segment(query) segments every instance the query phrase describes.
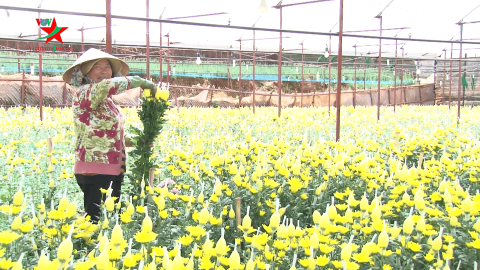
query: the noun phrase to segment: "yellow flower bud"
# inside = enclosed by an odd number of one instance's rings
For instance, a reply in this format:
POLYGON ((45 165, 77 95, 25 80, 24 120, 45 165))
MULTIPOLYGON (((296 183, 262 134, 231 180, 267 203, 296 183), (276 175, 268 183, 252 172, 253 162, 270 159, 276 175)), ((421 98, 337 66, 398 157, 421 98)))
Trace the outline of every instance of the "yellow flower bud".
POLYGON ((108 247, 104 247, 103 251, 100 254, 97 258, 96 263, 96 268, 99 270, 105 270, 110 269, 110 264, 108 251, 108 247))
POLYGON ((371 215, 372 220, 375 221, 380 220, 382 215, 382 214, 380 209, 377 204, 373 209, 371 215))
POLYGON ((413 220, 411 216, 407 217, 409 218, 406 218, 403 224, 403 233, 408 235, 412 233, 414 225, 414 224, 413 220))
POLYGON ((220 197, 222 193, 221 184, 221 182, 217 179, 215 184, 214 193, 216 196, 220 197))
POLYGON ((43 250, 41 254, 41 255, 38 261, 37 268, 38 269, 50 269, 50 265, 51 263, 47 257, 44 253, 43 250))
POLYGON ((199 203, 203 203, 204 199, 204 197, 203 190, 199 195, 197 200, 198 200, 199 203))
POLYGON ((200 212, 198 219, 199 223, 199 224, 203 225, 207 223, 209 221, 210 217, 210 213, 209 213, 206 205, 200 212))
POLYGON ((177 248, 177 251, 172 263, 172 270, 179 269, 184 269, 183 258, 182 259, 180 248, 177 248))
POLYGON ((348 243, 342 248, 341 253, 341 259, 347 261, 349 261, 351 256, 352 250, 351 244, 349 243, 348 243))
POLYGON ((69 218, 70 218, 76 215, 77 211, 77 206, 76 202, 70 202, 68 205, 66 212, 66 216, 69 218))
POLYGON ((313 214, 313 220, 315 224, 318 224, 320 221, 321 216, 319 212, 316 210, 315 210, 313 214))
POLYGON ((59 203, 58 210, 59 211, 66 211, 67 207, 68 209, 69 202, 68 198, 64 195, 61 199, 59 203))
POLYGON ((236 246, 234 250, 231 254, 229 258, 229 263, 230 269, 240 269, 240 258, 239 254, 236 249, 236 246))
POLYGON ((389 242, 389 238, 388 234, 385 229, 385 226, 379 236, 378 241, 378 247, 386 249, 388 246, 389 242))
POLYGON ((229 214, 229 218, 231 219, 235 218, 235 213, 233 209, 234 208, 230 208, 229 214))
POLYGON ((60 243, 60 244, 57 251, 57 257, 60 262, 60 263, 64 264, 70 257, 72 253, 73 249, 73 244, 70 238, 68 236, 67 239, 66 239, 60 243))
POLYGON ((11 225, 11 229, 14 230, 19 230, 22 223, 22 219, 20 215, 19 215, 12 221, 11 225))
POLYGON ((423 217, 423 215, 417 223, 416 228, 416 229, 418 232, 422 232, 423 233, 425 231, 426 227, 425 221, 423 217))
POLYGON ((480 219, 478 219, 476 223, 473 225, 473 229, 475 229, 477 233, 480 233, 480 219))
POLYGON ((134 210, 133 204, 130 203, 127 208, 127 209, 126 213, 130 216, 134 214, 135 212, 135 208, 134 210))
POLYGON ((226 254, 227 250, 226 242, 223 236, 223 234, 220 239, 217 242, 215 247, 215 251, 217 255, 217 257, 224 256, 226 254))
POLYGON ((157 206, 158 206, 158 210, 160 211, 164 210, 165 206, 165 199, 163 195, 161 195, 156 202, 157 206))
POLYGON ((144 232, 148 232, 152 231, 153 226, 151 218, 150 218, 147 214, 143 220, 142 225, 142 231, 144 232))
POLYGON ((253 258, 250 258, 247 263, 245 267, 245 270, 254 270, 255 268, 255 264, 253 260, 251 259, 253 258))
POLYGON ((312 246, 315 249, 317 249, 319 245, 319 236, 318 236, 316 228, 315 228, 313 233, 312 234, 309 239, 309 243, 311 247, 312 246))
POLYGON ((450 204, 452 201, 452 197, 450 193, 449 194, 448 189, 445 189, 444 196, 444 201, 446 204, 450 204))
POLYGON ((105 201, 105 206, 107 211, 111 212, 115 210, 114 209, 115 207, 113 198, 110 195, 105 201))
POLYGON ((16 206, 18 206, 22 205, 24 199, 24 195, 22 191, 20 190, 18 190, 15 194, 13 198, 13 204, 16 206))
POLYGON ((472 200, 471 200, 469 195, 467 195, 467 199, 466 197, 462 202, 462 206, 461 204, 462 211, 468 214, 470 214, 472 210, 473 206, 473 204, 472 200))
POLYGON ((364 195, 361 200, 360 203, 360 208, 363 212, 364 211, 368 209, 368 204, 369 206, 368 200, 365 195, 364 195))
POLYGON ((442 247, 442 240, 441 235, 437 236, 432 242, 432 249, 435 251, 439 251, 442 247))
POLYGON ((111 241, 114 245, 118 247, 124 241, 123 234, 122 230, 119 224, 116 224, 112 230, 111 241))
POLYGON ((455 216, 451 216, 450 219, 450 225, 453 227, 455 227, 459 225, 458 218, 455 216))
POLYGON ((247 231, 248 231, 248 230, 251 226, 251 219, 248 214, 246 215, 245 215, 242 221, 242 228, 247 231))
POLYGON ((275 211, 272 215, 270 219, 270 223, 269 225, 274 232, 278 227, 280 223, 280 213, 277 211, 275 211))

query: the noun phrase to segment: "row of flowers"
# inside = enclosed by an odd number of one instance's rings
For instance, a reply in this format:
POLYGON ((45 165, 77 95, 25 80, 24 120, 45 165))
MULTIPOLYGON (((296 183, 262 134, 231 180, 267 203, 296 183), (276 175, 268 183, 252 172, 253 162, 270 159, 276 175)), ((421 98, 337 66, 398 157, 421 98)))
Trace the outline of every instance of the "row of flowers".
MULTIPOLYGON (((445 107, 400 107, 395 114, 388 108, 382 110, 382 120, 376 123, 375 108, 344 108, 342 116, 342 139, 334 142, 335 117, 326 108, 286 109, 279 118, 271 108, 258 108, 255 115, 247 109, 176 109, 168 111, 163 131, 156 139, 148 160, 156 165, 154 186, 150 186, 147 178, 131 174, 124 185, 122 197, 117 201, 105 191, 107 198, 102 207, 102 216, 98 224, 93 224, 81 214, 80 192, 71 176, 73 134, 68 109, 46 111, 47 118, 40 126, 35 125, 35 109, 0 111, 2 121, 8 122, 13 128, 1 130, 0 170, 6 189, 1 193, 0 270, 15 267, 46 269, 300 269, 473 269, 480 260, 480 196, 479 192, 480 162, 479 158, 477 109, 464 109, 458 127, 454 112, 445 107), (47 137, 52 137, 55 149, 48 152, 47 137), (137 187, 139 192, 128 192, 137 187)), ((126 109, 127 125, 141 128, 141 124, 134 109, 126 109)))

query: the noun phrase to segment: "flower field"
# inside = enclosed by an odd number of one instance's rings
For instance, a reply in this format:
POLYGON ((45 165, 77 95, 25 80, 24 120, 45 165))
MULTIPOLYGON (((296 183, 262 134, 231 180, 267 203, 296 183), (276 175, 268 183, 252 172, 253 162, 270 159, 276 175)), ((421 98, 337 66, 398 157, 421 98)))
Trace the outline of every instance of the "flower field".
MULTIPOLYGON (((476 269, 480 258, 480 133, 479 108, 462 108, 462 119, 457 127, 456 111, 445 106, 423 107, 402 107, 381 109, 381 120, 376 122, 376 107, 342 107, 342 130, 340 142, 335 142, 335 112, 324 108, 291 108, 282 110, 282 117, 276 117, 276 108, 257 108, 255 115, 248 109, 181 108, 169 110, 161 133, 155 141, 150 161, 156 164, 154 185, 150 188, 148 179, 125 179, 119 203, 115 203, 108 193, 99 223, 93 224, 83 217, 82 193, 73 176, 74 131, 71 109, 45 109, 43 122, 38 122, 39 111, 35 108, 0 110, 0 269, 324 269, 476 269), (47 138, 52 139, 53 149, 49 151, 47 138)), ((142 127, 135 109, 123 109, 129 127, 142 127)), ((127 170, 135 162, 130 158, 127 170)))

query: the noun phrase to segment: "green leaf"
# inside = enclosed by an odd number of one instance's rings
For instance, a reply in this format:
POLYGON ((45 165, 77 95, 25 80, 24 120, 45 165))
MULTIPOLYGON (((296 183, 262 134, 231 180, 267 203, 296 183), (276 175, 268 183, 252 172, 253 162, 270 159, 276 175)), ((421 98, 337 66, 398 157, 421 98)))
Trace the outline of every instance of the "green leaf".
POLYGON ((463 87, 464 87, 468 88, 468 84, 465 77, 466 76, 462 76, 462 83, 463 87))

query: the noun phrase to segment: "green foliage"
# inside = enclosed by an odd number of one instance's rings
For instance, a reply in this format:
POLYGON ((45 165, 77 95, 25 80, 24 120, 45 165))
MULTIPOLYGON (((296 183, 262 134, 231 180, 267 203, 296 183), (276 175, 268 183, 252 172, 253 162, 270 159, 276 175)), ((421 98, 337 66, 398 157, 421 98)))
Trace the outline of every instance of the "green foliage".
MULTIPOLYGON (((131 127, 131 133, 137 136, 131 139, 134 144, 134 150, 130 152, 133 160, 134 159, 131 177, 134 181, 134 189, 130 191, 133 195, 140 194, 141 188, 139 183, 143 180, 147 183, 149 175, 149 169, 155 167, 153 159, 151 158, 153 151, 152 145, 159 134, 165 121, 164 115, 168 108, 168 102, 164 99, 147 95, 146 94, 142 100, 142 105, 141 110, 138 111, 139 118, 142 123, 143 129, 136 127, 131 127)), ((167 90, 157 90, 160 91, 169 91, 167 90)))

